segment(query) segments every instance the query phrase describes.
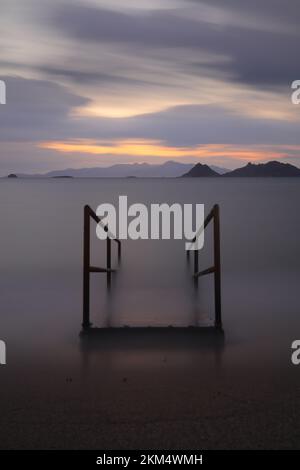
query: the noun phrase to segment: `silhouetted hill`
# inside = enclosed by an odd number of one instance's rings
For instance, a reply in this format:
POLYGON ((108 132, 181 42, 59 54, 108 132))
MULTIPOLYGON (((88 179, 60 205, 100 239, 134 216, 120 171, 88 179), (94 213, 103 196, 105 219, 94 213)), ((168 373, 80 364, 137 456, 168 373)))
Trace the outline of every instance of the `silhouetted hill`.
POLYGON ((208 165, 204 164, 197 163, 193 168, 183 175, 181 176, 184 177, 213 177, 220 176, 219 173, 218 173, 211 169, 208 165))
POLYGON ((232 171, 227 173, 222 176, 229 177, 300 177, 300 169, 292 165, 287 163, 283 163, 276 161, 271 161, 264 164, 255 164, 249 163, 245 166, 232 171))

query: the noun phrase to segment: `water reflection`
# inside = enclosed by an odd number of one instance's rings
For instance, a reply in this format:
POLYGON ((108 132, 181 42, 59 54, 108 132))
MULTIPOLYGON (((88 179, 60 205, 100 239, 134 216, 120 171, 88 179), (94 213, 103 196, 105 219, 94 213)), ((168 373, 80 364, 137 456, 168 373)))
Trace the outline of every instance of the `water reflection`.
POLYGON ((222 357, 225 347, 225 335, 223 331, 212 328, 189 327, 185 328, 159 328, 151 327, 147 328, 127 327, 123 328, 92 328, 88 331, 82 331, 80 337, 80 350, 82 358, 82 364, 83 374, 86 375, 97 366, 102 370, 104 364, 117 370, 143 371, 160 370, 165 367, 179 371, 188 367, 196 368, 204 362, 213 360, 215 367, 219 368, 222 364, 222 357))

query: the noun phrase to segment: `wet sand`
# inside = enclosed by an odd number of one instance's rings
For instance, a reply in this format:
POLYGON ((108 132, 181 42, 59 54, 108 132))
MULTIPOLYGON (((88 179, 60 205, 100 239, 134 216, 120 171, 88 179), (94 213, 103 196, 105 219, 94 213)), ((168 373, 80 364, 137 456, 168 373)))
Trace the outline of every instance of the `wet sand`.
POLYGON ((222 360, 226 345, 226 337, 200 334, 195 331, 184 330, 159 332, 149 330, 138 337, 130 328, 122 331, 78 339, 80 367, 65 368, 63 363, 42 363, 33 369, 23 368, 11 375, 8 368, 0 371, 7 387, 1 389, 0 410, 1 414, 0 445, 2 449, 196 449, 300 448, 300 375, 292 366, 281 376, 267 362, 245 369, 238 364, 224 371, 222 360))

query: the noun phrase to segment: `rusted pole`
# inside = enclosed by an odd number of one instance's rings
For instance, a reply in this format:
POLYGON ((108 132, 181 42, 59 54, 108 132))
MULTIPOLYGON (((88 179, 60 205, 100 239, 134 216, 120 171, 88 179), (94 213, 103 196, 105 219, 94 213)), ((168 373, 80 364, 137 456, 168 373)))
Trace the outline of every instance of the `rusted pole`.
POLYGON ((215 327, 222 329, 221 304, 221 272, 220 249, 220 227, 219 206, 215 204, 214 209, 214 261, 215 271, 214 275, 215 293, 215 327))
POLYGON ((107 239, 107 266, 106 266, 108 271, 107 274, 107 287, 110 288, 111 284, 111 247, 111 240, 108 234, 107 239))
POLYGON ((199 261, 198 250, 194 250, 194 273, 195 275, 198 271, 199 265, 199 261))
POLYGON ((89 317, 90 311, 90 227, 89 210, 88 206, 84 206, 84 219, 83 248, 83 318, 82 327, 85 329, 91 326, 89 317))
POLYGON ((120 263, 121 259, 121 243, 118 239, 117 243, 118 245, 118 263, 120 263))
MULTIPOLYGON (((198 273, 199 269, 199 252, 196 248, 196 250, 194 250, 194 275, 198 273)), ((198 284, 198 277, 196 276, 194 276, 194 285, 197 286, 198 284)))

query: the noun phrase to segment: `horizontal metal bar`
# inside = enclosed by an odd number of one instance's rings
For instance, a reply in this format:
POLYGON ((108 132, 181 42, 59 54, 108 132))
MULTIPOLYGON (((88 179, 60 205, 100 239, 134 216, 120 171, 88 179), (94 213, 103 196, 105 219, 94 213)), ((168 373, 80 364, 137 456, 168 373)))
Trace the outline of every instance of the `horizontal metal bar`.
POLYGON ((215 266, 213 266, 211 267, 206 269, 202 271, 195 273, 194 276, 195 278, 199 278, 198 277, 210 274, 215 273, 216 269, 215 270, 215 266))
POLYGON ((89 272, 94 273, 104 273, 115 272, 115 270, 114 269, 110 269, 99 267, 90 266, 89 268, 89 272))

